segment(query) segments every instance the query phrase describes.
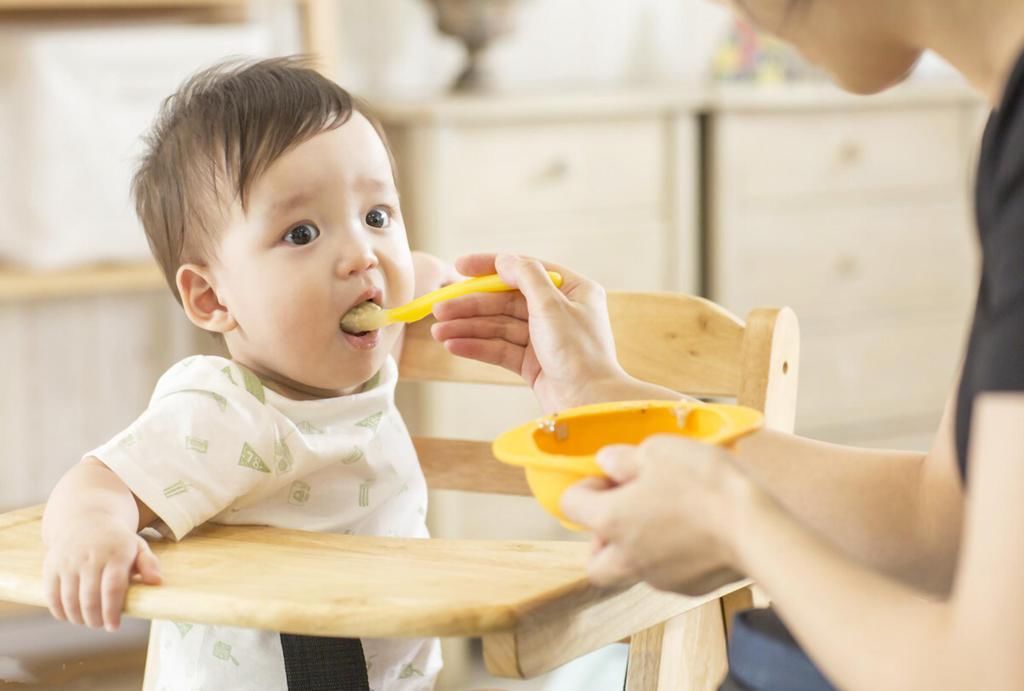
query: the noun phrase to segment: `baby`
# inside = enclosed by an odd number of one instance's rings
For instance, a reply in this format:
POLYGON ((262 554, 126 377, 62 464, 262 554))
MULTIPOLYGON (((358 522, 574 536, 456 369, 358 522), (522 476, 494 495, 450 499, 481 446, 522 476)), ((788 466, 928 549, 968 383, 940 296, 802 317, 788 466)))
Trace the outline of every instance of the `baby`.
MULTIPOLYGON (((394 404, 401 326, 351 336, 338 327, 342 316, 367 300, 391 308, 438 286, 448 276, 438 259, 409 252, 391 157, 380 129, 341 88, 293 58, 214 67, 195 76, 164 104, 132 187, 136 206, 155 256, 191 322, 223 338, 231 359, 196 355, 176 364, 159 379, 147 410, 120 435, 86 455, 54 488, 44 515, 46 598, 55 618, 116 630, 129 580, 160 583, 158 561, 137 531, 149 525, 177 541, 206 521, 368 535, 426 537, 427 488, 409 434, 394 404)), ((307 639, 264 631, 157 621, 161 643, 158 688, 284 690, 310 682, 300 658, 320 660, 322 677, 355 674, 376 691, 430 689, 442 663, 437 640, 362 640, 307 639), (339 672, 339 660, 356 661, 339 672)))

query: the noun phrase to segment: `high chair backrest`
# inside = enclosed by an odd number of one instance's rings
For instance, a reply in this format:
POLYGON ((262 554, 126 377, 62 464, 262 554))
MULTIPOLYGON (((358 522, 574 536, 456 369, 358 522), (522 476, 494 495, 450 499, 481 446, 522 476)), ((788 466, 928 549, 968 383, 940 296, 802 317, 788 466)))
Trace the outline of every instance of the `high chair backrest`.
MULTIPOLYGON (((795 314, 788 308, 759 308, 750 312, 745 323, 713 302, 694 296, 669 293, 612 292, 608 296, 608 306, 619 359, 626 371, 636 377, 692 396, 729 398, 765 413, 766 426, 790 432, 793 428, 798 377, 799 330, 795 314)), ((488 446, 479 442, 417 438, 416 443, 427 481, 432 488, 515 494, 529 494, 521 470, 491 461, 488 446)), ((507 370, 453 356, 430 337, 430 319, 408 326, 400 369, 402 380, 500 384, 523 384, 521 379, 507 370)))

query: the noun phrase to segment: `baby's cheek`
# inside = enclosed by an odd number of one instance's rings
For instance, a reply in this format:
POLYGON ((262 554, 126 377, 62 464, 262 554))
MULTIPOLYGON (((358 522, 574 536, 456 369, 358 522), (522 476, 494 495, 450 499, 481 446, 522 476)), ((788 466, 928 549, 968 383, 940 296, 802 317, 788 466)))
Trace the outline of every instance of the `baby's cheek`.
POLYGON ((405 304, 413 299, 416 282, 414 264, 411 251, 406 246, 394 249, 396 250, 389 253, 385 267, 386 277, 389 284, 389 302, 394 306, 405 304))
POLYGON ((282 295, 275 299, 263 316, 273 336, 278 339, 285 339, 290 342, 304 342, 309 340, 315 332, 324 330, 321 322, 329 321, 330 317, 324 307, 312 303, 308 300, 301 299, 297 296, 289 296, 288 291, 284 290, 282 295))

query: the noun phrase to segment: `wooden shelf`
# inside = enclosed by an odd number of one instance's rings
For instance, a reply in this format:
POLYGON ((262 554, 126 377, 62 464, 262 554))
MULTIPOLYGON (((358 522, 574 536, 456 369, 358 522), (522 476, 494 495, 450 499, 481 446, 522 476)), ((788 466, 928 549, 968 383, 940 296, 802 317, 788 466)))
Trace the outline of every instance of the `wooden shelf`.
MULTIPOLYGON (((0 20, 13 18, 50 20, 57 13, 70 16, 79 15, 83 17, 115 15, 132 16, 139 14, 186 14, 206 17, 211 21, 236 21, 246 17, 254 0, 0 0, 0 20)), ((338 0, 292 0, 299 12, 299 25, 304 52, 316 57, 320 70, 328 77, 335 77, 340 17, 338 0)))
POLYGON ((134 264, 96 266, 54 271, 38 271, 4 268, 0 268, 0 303, 79 297, 103 294, 150 291, 165 289, 166 285, 163 275, 156 265, 150 262, 134 264))
POLYGON ((187 9, 217 7, 233 7, 246 6, 250 0, 0 0, 0 11, 68 10, 72 11, 115 10, 121 11, 147 9, 187 9))

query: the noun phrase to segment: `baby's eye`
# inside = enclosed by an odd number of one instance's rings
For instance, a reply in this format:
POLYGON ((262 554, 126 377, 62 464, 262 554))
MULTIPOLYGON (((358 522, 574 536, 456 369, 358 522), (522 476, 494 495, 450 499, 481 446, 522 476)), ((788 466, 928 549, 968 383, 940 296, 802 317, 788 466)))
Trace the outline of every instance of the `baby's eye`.
POLYGON ((376 228, 383 228, 390 224, 391 217, 387 210, 380 207, 376 207, 368 212, 365 218, 365 221, 368 226, 376 228))
POLYGON ((315 226, 305 223, 296 226, 289 230, 285 235, 283 239, 286 243, 297 246, 300 246, 308 244, 320 236, 320 232, 315 226))

